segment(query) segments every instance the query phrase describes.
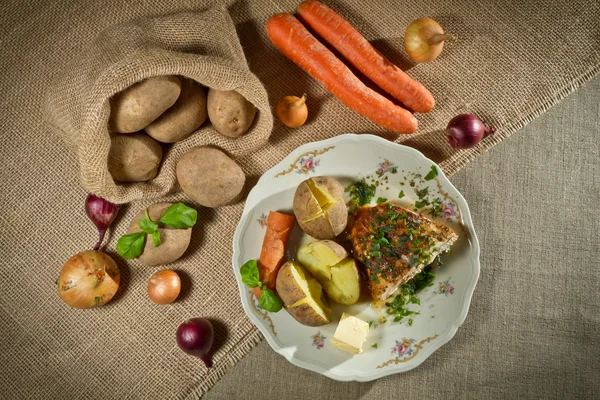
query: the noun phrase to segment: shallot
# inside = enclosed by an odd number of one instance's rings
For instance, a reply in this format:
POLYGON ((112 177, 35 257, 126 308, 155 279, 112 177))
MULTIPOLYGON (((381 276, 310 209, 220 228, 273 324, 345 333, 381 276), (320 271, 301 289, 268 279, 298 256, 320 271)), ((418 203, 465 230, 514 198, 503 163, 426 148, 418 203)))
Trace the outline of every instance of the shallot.
POLYGON ((214 337, 214 329, 211 323, 207 319, 201 318, 193 318, 179 325, 176 335, 177 343, 181 350, 190 355, 198 357, 203 361, 207 368, 211 368, 212 364, 209 353, 213 343, 214 337))
POLYGON ((89 193, 85 201, 85 210, 87 215, 96 226, 99 233, 99 239, 93 249, 98 251, 104 239, 106 231, 115 219, 119 211, 120 206, 102 198, 89 193))
POLYGON ((495 129, 490 127, 475 116, 471 114, 460 114, 452 119, 447 126, 446 131, 450 145, 456 149, 467 149, 475 146, 486 136, 494 134, 495 129))

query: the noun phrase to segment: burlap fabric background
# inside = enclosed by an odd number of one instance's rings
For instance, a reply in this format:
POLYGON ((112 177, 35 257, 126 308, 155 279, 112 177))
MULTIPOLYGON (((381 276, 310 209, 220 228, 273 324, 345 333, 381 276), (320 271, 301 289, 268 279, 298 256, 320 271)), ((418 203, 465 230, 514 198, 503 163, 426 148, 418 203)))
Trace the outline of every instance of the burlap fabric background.
POLYGON ((181 13, 159 17, 145 18, 108 27, 80 54, 67 64, 49 91, 45 104, 45 117, 51 130, 55 131, 64 141, 66 145, 74 149, 79 164, 82 186, 89 191, 117 203, 124 203, 142 199, 147 200, 159 198, 177 188, 175 169, 178 160, 191 148, 202 145, 217 145, 234 157, 238 157, 258 149, 265 144, 272 130, 273 120, 266 91, 256 76, 249 71, 234 25, 224 5, 218 5, 203 12, 193 13, 181 13), (183 75, 209 87, 221 90, 236 90, 257 107, 259 111, 251 129, 241 138, 230 138, 219 135, 208 122, 186 139, 166 148, 158 176, 149 183, 123 184, 115 183, 108 171, 107 160, 111 141, 107 123, 110 113, 109 98, 135 83, 147 78, 160 75, 183 75))
MULTIPOLYGON (((242 203, 215 210, 201 209, 189 251, 173 268, 181 272, 187 288, 179 302, 166 307, 153 306, 146 297, 146 279, 155 269, 117 259, 122 272, 121 290, 113 302, 99 310, 75 311, 64 306, 56 294, 55 281, 61 266, 69 256, 94 244, 97 233, 83 212, 84 191, 80 186, 77 162, 65 146, 42 123, 42 100, 51 79, 110 25, 146 16, 203 9, 209 2, 198 1, 160 2, 145 0, 126 2, 108 0, 93 2, 67 1, 25 3, 14 0, 0 4, 1 76, 0 125, 4 139, 0 151, 3 162, 0 219, 3 234, 0 243, 1 268, 5 278, 0 281, 0 334, 4 344, 0 364, 3 375, 0 391, 6 398, 176 398, 203 394, 261 338, 242 311, 230 264, 232 234, 243 208, 242 203), (199 361, 180 352, 174 341, 176 325, 194 315, 213 319, 217 332, 215 366, 208 374, 199 361)), ((436 112, 420 117, 419 133, 404 140, 437 161, 450 175, 481 152, 511 134, 594 75, 600 70, 599 4, 590 0, 566 3, 491 1, 484 4, 463 0, 425 3, 411 0, 400 2, 327 1, 357 27, 377 48, 429 88, 438 99, 436 112), (401 42, 404 27, 415 17, 430 15, 460 39, 433 63, 414 66, 404 57, 401 42), (473 150, 454 152, 444 145, 442 130, 450 117, 460 112, 474 112, 498 128, 498 134, 473 150)), ((307 126, 290 131, 276 122, 269 142, 260 150, 239 160, 252 182, 299 144, 348 132, 386 134, 342 105, 270 46, 262 29, 269 15, 295 9, 297 1, 267 2, 240 1, 229 6, 249 66, 266 87, 271 103, 282 95, 308 93, 311 112, 307 126)), ((129 220, 146 202, 125 207, 105 248, 112 253, 118 236, 125 232, 129 220)), ((508 287, 501 287, 494 301, 508 303, 519 299, 508 287)), ((545 343, 567 353, 577 340, 567 337, 556 343, 545 343)), ((592 345, 598 318, 582 327, 592 345)), ((486 195, 467 197, 469 203, 495 204, 486 195)), ((260 365, 250 366, 258 370, 252 383, 270 386, 260 373, 260 365)), ((491 196, 503 193, 489 177, 490 190, 480 192, 491 196)), ((568 275, 569 288, 575 291, 582 276, 568 275)), ((556 327, 543 319, 535 322, 537 331, 556 327)), ((580 227, 572 221, 565 229, 576 232, 580 227)), ((522 256, 523 269, 527 268, 529 253, 522 256)), ((527 375, 527 370, 520 370, 511 377, 527 375)), ((582 293, 577 299, 591 304, 582 293)), ((565 239, 576 248, 581 243, 565 239)), ((519 358, 508 349, 507 356, 519 358)), ((502 315, 506 324, 511 315, 502 315)), ((520 235, 537 234, 528 230, 520 235)), ((593 284, 588 295, 595 295, 593 284)), ((523 284, 518 290, 531 289, 523 284)), ((433 378, 424 384, 436 384, 433 378)))

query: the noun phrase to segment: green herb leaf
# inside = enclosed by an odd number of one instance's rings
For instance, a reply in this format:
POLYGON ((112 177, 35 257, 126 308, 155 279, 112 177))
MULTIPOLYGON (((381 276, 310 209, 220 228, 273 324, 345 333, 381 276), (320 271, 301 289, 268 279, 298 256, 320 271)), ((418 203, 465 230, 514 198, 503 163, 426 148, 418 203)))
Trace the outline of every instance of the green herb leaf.
POLYGON ((263 288, 259 303, 261 308, 269 312, 277 312, 281 310, 283 304, 280 298, 271 290, 267 288, 263 288))
POLYGON ((387 199, 382 197, 379 197, 376 201, 377 204, 379 204, 383 203, 387 201, 387 199))
POLYGON ((154 222, 152 222, 149 216, 147 209, 145 211, 146 218, 143 218, 139 220, 138 225, 144 232, 148 234, 152 234, 158 230, 158 224, 154 222))
POLYGON ((357 208, 366 204, 369 204, 374 196, 376 191, 376 185, 374 184, 369 185, 363 180, 356 183, 347 187, 345 191, 350 193, 352 199, 351 203, 357 208))
POLYGON ((415 202, 415 207, 418 208, 422 208, 428 205, 428 201, 424 200, 419 200, 415 202))
POLYGON ((398 196, 399 199, 403 198, 405 195, 403 191, 404 190, 401 190, 398 196))
POLYGON ((259 275, 258 264, 257 260, 249 260, 241 267, 240 272, 243 284, 251 288, 253 288, 260 285, 259 279, 259 275))
POLYGON ((378 348, 378 344, 376 343, 374 343, 371 347, 375 348, 376 350, 378 348))
POLYGON ((156 247, 160 246, 161 242, 160 233, 158 230, 154 232, 153 231, 152 235, 154 247, 156 247))
POLYGON ((193 227, 197 221, 197 212, 194 208, 189 207, 182 203, 177 203, 170 206, 161 217, 158 222, 169 226, 170 227, 178 229, 185 229, 193 227))
POLYGON ((367 322, 369 323, 368 324, 368 325, 370 329, 373 323, 373 321, 371 320, 367 322))
POLYGON ((438 172, 436 167, 432 165, 430 170, 424 179, 428 181, 433 179, 438 176, 438 172))
POLYGON ((141 255, 143 251, 145 243, 146 236, 146 232, 136 232, 129 234, 125 235, 120 238, 117 243, 117 248, 118 254, 124 258, 128 259, 132 259, 137 257, 141 255))
POLYGON ((413 325, 413 320, 411 317, 408 321, 408 325, 411 326, 413 325))

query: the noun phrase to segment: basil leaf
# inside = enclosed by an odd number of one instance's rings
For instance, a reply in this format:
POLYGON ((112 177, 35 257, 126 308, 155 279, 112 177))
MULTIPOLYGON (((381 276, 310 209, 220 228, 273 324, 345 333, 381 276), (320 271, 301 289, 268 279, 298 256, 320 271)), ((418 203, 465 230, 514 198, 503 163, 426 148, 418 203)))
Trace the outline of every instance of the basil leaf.
POLYGON ((158 224, 154 222, 153 222, 148 218, 144 218, 139 220, 138 225, 145 233, 150 234, 154 234, 158 229, 158 224))
POLYGON ((401 190, 398 196, 399 199, 403 198, 405 195, 403 191, 404 190, 401 190))
POLYGON ((146 232, 136 232, 129 234, 125 235, 120 238, 117 243, 117 248, 118 254, 124 258, 128 259, 132 259, 137 257, 141 255, 143 251, 145 243, 146 236, 146 232))
POLYGON ((253 288, 260 285, 259 278, 258 264, 257 260, 249 260, 241 267, 240 271, 242 280, 245 285, 251 288, 253 288))
POLYGON ((152 235, 154 246, 155 247, 156 247, 160 246, 161 242, 160 233, 158 230, 154 232, 153 231, 152 235))
POLYGON ((273 312, 277 312, 281 310, 283 304, 281 300, 274 292, 267 288, 263 288, 259 303, 261 308, 266 311, 273 312))
POLYGON ((158 222, 169 226, 173 228, 180 229, 184 229, 193 227, 197 221, 197 211, 194 209, 189 207, 182 203, 177 203, 170 206, 161 217, 158 222))
POLYGON ((438 172, 435 166, 433 166, 432 164, 431 169, 425 177, 424 179, 428 181, 434 179, 437 175, 438 177, 438 172))

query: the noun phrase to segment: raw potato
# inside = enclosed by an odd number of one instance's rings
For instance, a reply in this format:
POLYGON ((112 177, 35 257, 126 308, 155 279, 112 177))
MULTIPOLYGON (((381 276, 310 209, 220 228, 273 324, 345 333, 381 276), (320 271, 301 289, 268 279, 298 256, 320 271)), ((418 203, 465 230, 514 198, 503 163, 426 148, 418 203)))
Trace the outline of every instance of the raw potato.
POLYGON ((255 106, 238 93, 234 91, 220 91, 212 88, 208 90, 207 102, 208 116, 215 129, 221 134, 228 137, 236 138, 244 134, 248 129, 254 120, 257 110, 255 106))
POLYGON ((239 166, 224 153, 216 148, 206 147, 199 147, 189 150, 179 161, 176 168, 177 179, 185 194, 195 201, 204 206, 213 208, 232 203, 239 199, 245 185, 245 175, 239 166))
MULTIPOLYGON (((180 258, 185 252, 189 245, 191 238, 192 228, 184 229, 174 229, 159 224, 159 231, 161 239, 161 245, 157 247, 154 246, 152 236, 146 234, 146 240, 144 249, 142 253, 137 259, 142 264, 148 266, 156 266, 168 264, 173 262, 180 258)), ((157 222, 172 203, 157 203, 148 207, 148 213, 152 221, 157 222)), ((135 216, 131 222, 127 233, 141 232, 142 230, 138 225, 139 220, 146 217, 143 209, 135 216)))
POLYGON ((317 280, 322 286, 329 298, 338 303, 346 305, 350 305, 356 303, 360 296, 360 282, 358 270, 354 259, 350 257, 344 248, 336 242, 325 240, 310 243, 301 247, 298 251, 298 260, 317 280))
POLYGON ((163 113, 161 116, 145 128, 146 133, 158 141, 166 143, 173 143, 184 139, 199 128, 203 124, 207 117, 207 101, 204 89, 200 84, 193 80, 186 78, 182 78, 181 94, 174 105, 163 113))
POLYGON ((176 76, 159 76, 150 78, 137 83, 117 94, 110 99, 111 112, 110 114, 109 125, 112 131, 120 133, 130 133, 139 131, 145 128, 153 121, 174 104, 180 95, 181 87, 180 79, 176 76))
POLYGON ((301 266, 294 262, 286 262, 281 268, 278 273, 276 283, 276 289, 284 304, 286 309, 294 319, 304 325, 311 326, 320 326, 331 322, 331 310, 328 305, 320 284, 301 266))
POLYGON ((138 182, 147 181, 154 178, 158 173, 158 168, 162 159, 162 149, 159 143, 145 134, 135 134, 133 135, 113 135, 111 138, 111 145, 108 157, 108 169, 114 180, 124 182, 138 182))
POLYGON ((333 239, 343 231, 347 224, 347 207, 342 197, 344 192, 344 188, 335 178, 323 176, 310 178, 300 183, 295 193, 293 201, 293 207, 294 213, 302 230, 309 235, 318 239, 333 239))

